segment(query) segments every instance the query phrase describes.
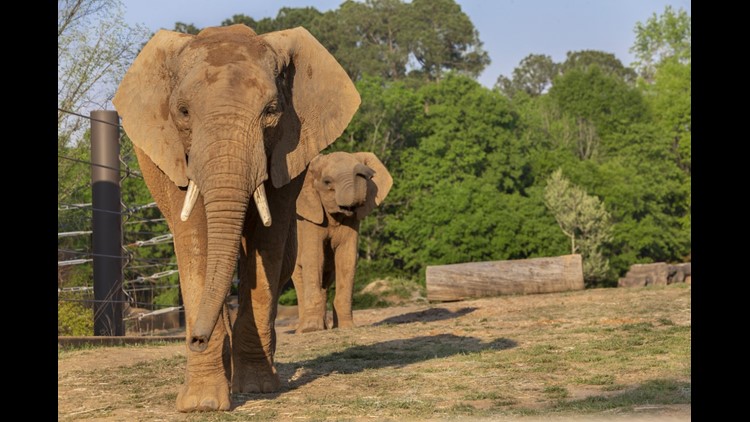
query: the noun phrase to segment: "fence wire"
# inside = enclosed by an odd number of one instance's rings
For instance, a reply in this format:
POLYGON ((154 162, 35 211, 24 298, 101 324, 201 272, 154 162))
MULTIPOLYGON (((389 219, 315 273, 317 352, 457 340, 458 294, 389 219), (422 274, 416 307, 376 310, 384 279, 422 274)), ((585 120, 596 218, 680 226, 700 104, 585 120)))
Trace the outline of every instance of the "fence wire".
MULTIPOLYGON (((120 130, 120 143, 119 168, 96 163, 81 158, 81 149, 74 156, 58 152, 59 166, 65 161, 82 165, 65 167, 65 172, 58 174, 58 303, 77 303, 89 309, 94 303, 120 303, 124 305, 148 309, 149 313, 139 314, 138 319, 167 312, 184 312, 181 306, 157 304, 154 299, 163 292, 178 289, 179 285, 171 234, 162 215, 155 202, 137 204, 127 203, 125 197, 134 198, 138 195, 121 191, 120 212, 95 208, 90 201, 91 180, 89 175, 83 175, 82 171, 89 171, 94 166, 118 171, 120 186, 125 186, 128 179, 134 180, 136 184, 144 182, 141 172, 131 167, 131 163, 136 162, 124 133, 120 130), (93 211, 120 215, 123 242, 120 256, 93 253, 91 242, 93 232, 91 228, 93 211), (113 292, 108 292, 106 300, 94 300, 93 295, 93 257, 121 258, 123 279, 120 289, 123 299, 114 302, 108 299, 118 296, 113 292), (67 177, 66 186, 61 184, 61 177, 67 177), (143 224, 149 225, 145 231, 143 224)), ((112 125, 113 123, 92 118, 83 114, 58 108, 59 111, 80 118, 112 125)), ((131 320, 136 318, 132 316, 123 319, 131 320)), ((105 308, 99 307, 100 312, 105 308)))

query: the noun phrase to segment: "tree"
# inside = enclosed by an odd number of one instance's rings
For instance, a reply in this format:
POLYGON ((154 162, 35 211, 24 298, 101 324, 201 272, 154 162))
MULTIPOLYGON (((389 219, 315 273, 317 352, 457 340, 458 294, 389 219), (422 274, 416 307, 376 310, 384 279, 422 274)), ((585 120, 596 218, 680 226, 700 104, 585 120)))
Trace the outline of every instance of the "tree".
POLYGON ((626 145, 616 142, 617 138, 609 135, 626 133, 631 130, 634 124, 646 122, 650 117, 648 108, 640 91, 636 88, 630 86, 618 77, 609 75, 598 66, 593 66, 587 69, 572 69, 557 78, 549 92, 550 97, 562 113, 574 119, 574 127, 580 125, 580 132, 585 138, 592 134, 587 125, 592 123, 596 136, 592 140, 601 139, 601 146, 605 148, 604 153, 610 154, 626 145))
POLYGON ((184 22, 176 22, 173 31, 193 35, 197 35, 201 30, 201 28, 197 28, 194 24, 190 23, 182 23, 184 22))
POLYGON ((588 195, 583 189, 570 183, 562 174, 562 170, 558 169, 548 177, 544 193, 544 200, 545 204, 553 215, 563 233, 569 238, 571 243, 570 248, 571 254, 581 253, 583 261, 583 272, 585 281, 592 285, 607 278, 609 271, 609 264, 608 259, 604 257, 602 249, 605 243, 612 241, 612 224, 611 217, 604 205, 597 197, 588 195))
POLYGON ((355 82, 366 74, 381 77, 387 80, 396 80, 404 77, 409 54, 403 35, 406 24, 405 17, 409 5, 400 0, 367 0, 363 2, 348 0, 342 3, 338 9, 325 13, 319 21, 316 34, 321 42, 337 59, 355 82))
POLYGON ((367 0, 363 2, 346 0, 335 10, 327 12, 318 20, 315 35, 326 48, 334 55, 355 82, 366 74, 381 77, 386 80, 396 80, 404 78, 409 70, 414 76, 426 81, 439 80, 445 72, 453 70, 476 78, 489 63, 489 58, 470 19, 453 0, 416 0, 409 3, 402 0, 367 0))
POLYGON ((518 217, 513 216, 513 211, 520 203, 527 205, 522 193, 528 184, 528 166, 524 147, 514 134, 516 119, 506 98, 497 92, 486 89, 467 76, 450 73, 441 81, 425 85, 419 89, 419 96, 430 105, 416 130, 419 135, 416 144, 407 148, 401 153, 399 169, 392 171, 394 186, 385 205, 390 207, 385 218, 388 256, 412 276, 419 274, 427 265, 452 263, 467 260, 502 259, 536 249, 534 245, 519 245, 513 241, 514 236, 531 237, 518 217))
POLYGON ((668 58, 675 58, 678 63, 687 64, 691 63, 691 17, 684 9, 674 10, 671 5, 667 5, 661 15, 653 14, 645 23, 637 22, 635 27, 636 41, 629 51, 634 54, 636 58, 633 65, 641 76, 649 83, 653 81, 657 65, 668 58))
POLYGON ((512 99, 515 93, 522 90, 532 97, 538 96, 546 92, 551 85, 554 78, 559 72, 559 65, 553 62, 552 58, 548 55, 534 54, 528 54, 513 71, 512 79, 502 75, 498 77, 495 87, 512 99))
POLYGON ((670 140, 672 154, 678 167, 689 175, 691 174, 691 63, 683 64, 674 58, 663 60, 656 68, 652 83, 643 85, 644 96, 649 104, 656 123, 664 132, 664 136, 670 140))
POLYGON ((420 66, 419 73, 429 80, 440 80, 445 72, 452 70, 476 78, 490 62, 488 54, 484 51, 477 31, 469 18, 454 0, 413 0, 407 9, 408 24, 404 29, 409 51, 420 66))
POLYGON ((584 71, 588 71, 593 66, 598 66, 601 71, 606 74, 620 79, 630 85, 634 85, 637 75, 633 69, 624 66, 620 60, 616 58, 614 54, 596 50, 580 50, 582 51, 567 52, 565 62, 559 65, 560 74, 564 74, 575 69, 584 71))
POLYGON ((316 20, 323 14, 314 7, 295 8, 283 7, 278 10, 276 18, 265 17, 257 21, 251 17, 241 14, 236 14, 220 23, 223 27, 235 24, 243 24, 253 29, 256 33, 260 34, 302 26, 315 35, 316 20))
POLYGON ((92 109, 106 109, 108 102, 113 96, 117 83, 137 53, 138 46, 148 38, 148 32, 145 28, 137 26, 133 27, 125 24, 122 3, 118 0, 58 0, 58 150, 71 142, 76 143, 81 137, 81 131, 88 122, 68 113, 71 112, 85 114, 92 109))

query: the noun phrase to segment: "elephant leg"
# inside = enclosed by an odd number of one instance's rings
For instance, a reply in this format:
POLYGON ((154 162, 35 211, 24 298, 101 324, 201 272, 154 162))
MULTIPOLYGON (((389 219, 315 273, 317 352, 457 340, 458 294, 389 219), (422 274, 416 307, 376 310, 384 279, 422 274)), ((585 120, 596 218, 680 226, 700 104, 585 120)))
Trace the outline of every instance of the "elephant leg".
MULTIPOLYGON (((224 322, 224 318, 220 317, 213 331, 206 350, 200 353, 192 351, 186 346, 187 360, 185 383, 179 391, 177 398, 177 409, 181 411, 218 410, 229 410, 231 402, 229 395, 229 382, 231 370, 229 356, 229 338, 224 322)), ((200 248, 195 243, 196 236, 193 229, 181 230, 177 228, 174 244, 180 270, 181 288, 185 310, 188 337, 195 322, 205 279, 205 250, 196 255, 200 248)))
POLYGON ((295 290, 297 298, 297 302, 298 322, 303 320, 303 316, 304 308, 303 304, 304 290, 304 284, 302 281, 302 268, 300 264, 300 260, 301 258, 299 254, 300 249, 298 247, 298 251, 293 273, 291 277, 295 290))
POLYGON ((325 229, 305 221, 301 221, 298 227, 299 246, 300 250, 298 263, 301 267, 301 281, 304 285, 301 299, 298 295, 298 306, 303 309, 300 313, 301 317, 296 332, 301 333, 325 330, 326 302, 326 290, 324 284, 324 262, 325 258, 324 247, 325 229))
POLYGON ((191 351, 187 345, 196 317, 206 277, 206 243, 207 230, 203 201, 198 201, 188 221, 183 223, 178 217, 184 200, 185 192, 177 188, 153 163, 139 148, 134 147, 144 179, 154 199, 165 218, 174 237, 174 245, 180 278, 180 285, 186 318, 186 339, 185 348, 187 359, 185 381, 178 393, 176 401, 176 408, 181 412, 208 410, 229 410, 230 406, 229 383, 230 370, 228 334, 220 317, 214 329, 206 350, 200 353, 191 351))
POLYGON ((240 282, 238 292, 238 316, 232 331, 232 362, 233 366, 232 391, 238 393, 267 393, 277 391, 281 385, 274 363, 274 356, 276 344, 275 322, 280 286, 292 275, 296 253, 296 225, 293 215, 293 204, 301 184, 294 182, 277 190, 266 186, 273 221, 270 227, 263 226, 252 212, 248 213, 240 250, 239 270, 240 282))
POLYGON ((333 328, 350 328, 354 326, 352 310, 353 288, 357 261, 358 231, 351 231, 345 236, 345 240, 338 245, 335 251, 335 279, 336 287, 335 296, 333 304, 333 328))

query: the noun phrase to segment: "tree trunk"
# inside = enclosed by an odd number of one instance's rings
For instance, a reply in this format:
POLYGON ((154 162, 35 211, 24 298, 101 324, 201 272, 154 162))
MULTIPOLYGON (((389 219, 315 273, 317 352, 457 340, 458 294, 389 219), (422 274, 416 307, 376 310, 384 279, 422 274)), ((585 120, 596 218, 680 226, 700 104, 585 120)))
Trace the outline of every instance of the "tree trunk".
POLYGON ((431 301, 451 301, 490 296, 520 294, 549 293, 583 289, 584 285, 581 254, 575 254, 556 257, 549 257, 518 260, 468 263, 434 266, 427 266, 426 274, 427 299, 431 301))

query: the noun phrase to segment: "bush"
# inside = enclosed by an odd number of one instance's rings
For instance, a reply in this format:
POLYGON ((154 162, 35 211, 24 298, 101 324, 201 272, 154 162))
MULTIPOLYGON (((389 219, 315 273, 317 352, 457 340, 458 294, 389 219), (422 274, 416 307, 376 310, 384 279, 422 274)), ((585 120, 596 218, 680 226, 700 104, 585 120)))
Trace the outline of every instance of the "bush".
POLYGON ((156 296, 153 301, 154 305, 160 308, 178 306, 179 304, 179 285, 165 290, 156 296))
POLYGON ((92 336, 94 332, 93 310, 78 303, 66 302, 58 302, 58 336, 92 336))

